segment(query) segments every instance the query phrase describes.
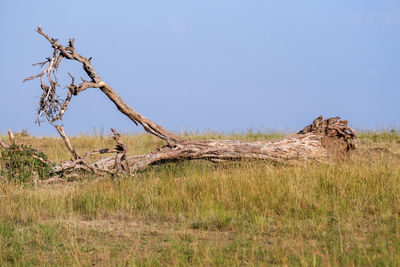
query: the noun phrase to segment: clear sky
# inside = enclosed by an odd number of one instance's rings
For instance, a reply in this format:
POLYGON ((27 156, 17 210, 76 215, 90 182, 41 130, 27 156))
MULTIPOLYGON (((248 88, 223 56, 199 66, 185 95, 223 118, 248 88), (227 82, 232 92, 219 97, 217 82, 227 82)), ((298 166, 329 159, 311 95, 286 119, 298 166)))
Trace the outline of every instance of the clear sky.
MULTIPOLYGON (((129 105, 152 120, 175 132, 213 130, 223 132, 272 129, 281 130, 298 130, 318 116, 339 116, 349 120, 353 127, 367 129, 400 127, 400 2, 396 0, 306 0, 302 1, 274 0, 253 1, 217 0, 193 1, 189 0, 137 1, 52 1, 23 1, 1 0, 0 5, 0 74, 1 78, 0 113, 0 133, 6 133, 8 128, 18 131, 25 129, 36 135, 55 135, 56 131, 45 123, 40 126, 34 124, 41 89, 38 80, 22 83, 23 78, 40 72, 40 67, 31 65, 50 56, 51 50, 49 43, 32 29, 40 25, 46 33, 66 44, 69 38, 74 37, 77 50, 84 56, 93 58, 92 63, 103 80, 112 86, 129 105)), ((73 99, 63 120, 67 133, 91 132, 112 127, 122 132, 135 132, 137 127, 116 110, 114 105, 97 89, 89 89, 73 99)), ((77 77, 84 74, 77 64, 65 61, 60 70, 60 78, 66 85, 70 81, 61 73, 72 72, 77 77)), ((66 91, 60 87, 60 94, 66 91)))

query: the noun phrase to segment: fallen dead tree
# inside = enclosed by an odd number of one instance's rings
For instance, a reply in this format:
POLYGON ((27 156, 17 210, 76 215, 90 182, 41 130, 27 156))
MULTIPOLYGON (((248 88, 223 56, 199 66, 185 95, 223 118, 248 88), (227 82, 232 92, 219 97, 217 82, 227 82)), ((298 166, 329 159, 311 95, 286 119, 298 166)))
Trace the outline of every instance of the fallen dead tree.
POLYGON ((49 41, 54 52, 46 61, 35 64, 45 68, 41 73, 27 78, 24 81, 40 78, 42 91, 36 121, 40 122, 43 117, 51 124, 61 121, 73 96, 77 96, 86 89, 93 88, 99 89, 113 102, 120 112, 127 116, 133 123, 142 125, 145 131, 163 140, 165 145, 150 153, 142 155, 126 156, 127 147, 120 141, 119 134, 112 129, 117 146, 113 149, 100 149, 79 157, 65 133, 62 125, 54 125, 66 144, 74 159, 57 165, 54 170, 54 174, 61 174, 78 170, 83 170, 94 173, 124 173, 128 174, 143 170, 150 165, 171 161, 199 159, 218 161, 249 159, 259 159, 277 162, 295 162, 312 160, 319 161, 326 159, 332 154, 343 153, 355 148, 356 132, 348 126, 346 121, 337 117, 323 120, 322 115, 298 133, 276 141, 259 141, 255 142, 247 141, 221 140, 188 140, 176 135, 142 115, 125 103, 112 87, 102 80, 95 70, 91 63, 91 58, 86 58, 76 52, 74 39, 69 40, 68 46, 60 45, 57 39, 50 38, 40 27, 35 30, 49 41), (79 84, 75 84, 75 79, 70 73, 71 81, 65 99, 60 99, 56 90, 59 85, 56 76, 59 66, 63 59, 72 60, 79 62, 90 79, 89 81, 82 78, 79 84), (97 153, 116 153, 116 156, 106 158, 91 164, 87 162, 87 157, 97 153))

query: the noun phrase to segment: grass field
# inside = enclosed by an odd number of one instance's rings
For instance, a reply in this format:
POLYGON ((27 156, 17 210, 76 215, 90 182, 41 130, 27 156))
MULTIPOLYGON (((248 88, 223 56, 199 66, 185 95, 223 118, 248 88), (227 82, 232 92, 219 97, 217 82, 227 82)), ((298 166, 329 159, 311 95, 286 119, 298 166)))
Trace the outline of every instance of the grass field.
MULTIPOLYGON (((94 265, 107 266, 219 265, 226 266, 248 265, 363 266, 400 266, 400 133, 364 133, 359 136, 359 148, 347 158, 325 163, 310 163, 291 166, 279 165, 258 161, 217 164, 203 161, 181 162, 152 167, 131 177, 116 179, 86 176, 69 183, 37 186, 8 183, 0 183, 0 266, 12 266, 67 265, 82 266, 94 265)), ((70 156, 60 139, 19 137, 20 142, 30 143, 56 162, 69 159, 70 156)), ((162 145, 158 140, 146 135, 123 136, 123 142, 128 145, 130 154, 145 153, 162 145)), ((114 146, 111 138, 91 135, 72 138, 72 142, 80 153, 99 148, 114 146)), ((280 134, 249 133, 241 135, 194 135, 186 134, 186 138, 201 138, 267 140, 279 138, 280 134)))

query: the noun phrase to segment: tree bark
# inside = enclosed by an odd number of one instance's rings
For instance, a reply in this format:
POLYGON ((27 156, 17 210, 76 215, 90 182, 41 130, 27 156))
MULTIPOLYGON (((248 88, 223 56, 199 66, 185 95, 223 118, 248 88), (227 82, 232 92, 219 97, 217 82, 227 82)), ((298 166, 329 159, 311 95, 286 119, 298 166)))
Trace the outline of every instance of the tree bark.
MULTIPOLYGON (((319 137, 313 134, 307 134, 303 135, 295 135, 276 141, 244 141, 222 140, 211 140, 183 141, 178 143, 173 147, 165 146, 157 150, 147 154, 141 155, 129 156, 126 160, 131 171, 134 172, 143 170, 149 166, 154 164, 171 161, 201 159, 210 160, 215 162, 219 161, 251 159, 257 159, 277 162, 292 163, 298 161, 314 160, 318 161, 327 157, 328 151, 321 145, 321 141, 319 137)), ((92 164, 95 167, 104 170, 109 170, 114 168, 112 159, 108 158, 92 164)))
MULTIPOLYGON (((323 121, 316 127, 311 124, 297 134, 293 134, 282 139, 273 141, 245 141, 223 140, 183 140, 177 143, 173 146, 165 146, 148 154, 129 156, 125 159, 131 172, 142 171, 151 165, 171 161, 202 159, 214 161, 253 159, 265 160, 271 162, 288 163, 290 164, 298 162, 311 161, 323 161, 333 156, 342 155, 348 151, 354 149, 356 143, 354 130, 347 126, 347 122, 338 118, 332 118, 323 121), (329 120, 332 122, 328 125, 329 120)), ((115 168, 113 158, 107 158, 91 164, 93 167, 105 171, 109 171, 115 168)), ((58 166, 62 169, 62 165, 58 166)))
MULTIPOLYGON (((89 88, 98 88, 114 103, 118 110, 129 118, 137 125, 142 125, 145 131, 165 141, 166 145, 148 154, 131 156, 125 156, 126 146, 114 137, 121 149, 113 150, 98 150, 94 152, 103 153, 117 152, 117 157, 110 157, 86 166, 93 170, 103 171, 107 173, 115 169, 118 174, 122 168, 126 173, 130 173, 143 170, 150 165, 169 161, 203 159, 215 161, 250 159, 258 159, 277 162, 285 162, 289 163, 308 160, 321 161, 333 154, 342 153, 355 148, 356 132, 347 125, 347 121, 342 120, 338 117, 325 120, 320 116, 298 133, 276 141, 261 141, 205 140, 192 141, 184 139, 174 134, 142 115, 125 103, 112 87, 102 80, 93 67, 90 60, 80 55, 76 52, 73 39, 69 40, 69 46, 61 46, 56 39, 51 38, 39 28, 35 30, 47 39, 54 50, 52 56, 47 61, 39 63, 42 67, 47 64, 47 66, 43 72, 25 79, 25 81, 40 77, 43 92, 39 105, 38 122, 41 116, 45 116, 50 123, 61 119, 65 112, 72 97, 89 88), (72 81, 68 87, 68 92, 65 100, 61 101, 56 93, 57 82, 56 73, 62 59, 75 60, 82 64, 84 70, 92 81, 82 79, 82 83, 76 86, 74 77, 70 74, 72 81), (121 164, 121 160, 125 161, 125 165, 121 164)), ((70 143, 68 147, 72 152, 76 161, 62 163, 56 166, 54 173, 61 173, 67 170, 82 169, 81 163, 86 162, 75 153, 70 143)), ((61 135, 64 140, 68 140, 63 131, 61 135)), ((113 135, 119 137, 115 131, 113 135)))

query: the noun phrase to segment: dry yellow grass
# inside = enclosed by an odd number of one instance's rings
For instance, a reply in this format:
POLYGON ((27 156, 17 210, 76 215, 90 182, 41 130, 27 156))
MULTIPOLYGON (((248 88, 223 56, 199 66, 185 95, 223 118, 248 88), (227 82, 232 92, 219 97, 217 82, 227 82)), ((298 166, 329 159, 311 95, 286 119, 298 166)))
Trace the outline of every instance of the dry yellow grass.
MULTIPOLYGON (((7 183, 0 184, 0 265, 69 265, 84 266, 93 264, 106 266, 179 265, 326 265, 340 266, 353 265, 385 265, 394 266, 400 264, 400 237, 399 233, 400 199, 400 136, 395 133, 367 133, 360 136, 359 149, 347 158, 328 163, 309 163, 295 166, 275 165, 257 161, 218 164, 202 161, 181 162, 152 167, 142 173, 118 180, 86 176, 75 182, 35 187, 31 185, 19 185, 7 183)), ((20 142, 28 142, 45 153, 54 161, 68 160, 70 156, 59 139, 47 138, 20 137, 20 142)), ((162 144, 148 135, 123 136, 123 141, 129 146, 131 154, 145 153, 162 144)), ((79 153, 93 149, 114 146, 112 139, 100 136, 81 136, 71 139, 79 153)), ((231 138, 255 140, 278 138, 278 135, 251 134, 226 136, 214 134, 206 138, 231 138)), ((205 138, 201 136, 186 134, 190 138, 205 138)))

